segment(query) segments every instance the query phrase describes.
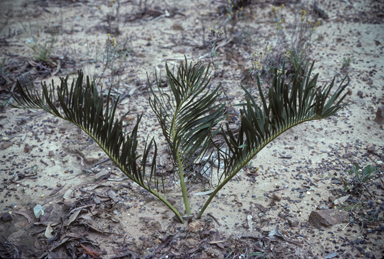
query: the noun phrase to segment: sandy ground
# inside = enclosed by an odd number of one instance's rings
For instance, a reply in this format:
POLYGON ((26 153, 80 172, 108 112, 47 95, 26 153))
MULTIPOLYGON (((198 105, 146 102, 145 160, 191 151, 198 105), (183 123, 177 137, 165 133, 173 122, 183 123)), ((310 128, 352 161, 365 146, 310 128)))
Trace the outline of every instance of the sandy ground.
MULTIPOLYGON (((22 257, 47 251, 43 233, 31 235, 48 224, 39 224, 33 213, 36 203, 44 206, 49 216, 48 222, 58 222, 67 215, 71 206, 62 201, 66 193, 71 199, 86 201, 96 189, 105 207, 96 209, 99 213, 95 224, 105 224, 96 231, 92 227, 85 230, 78 221, 71 231, 78 234, 87 234, 89 248, 105 252, 100 258, 110 258, 119 254, 116 249, 127 247, 144 258, 149 255, 158 256, 165 254, 156 251, 172 227, 181 232, 189 226, 174 222, 172 213, 162 204, 146 196, 134 183, 120 179, 124 176, 110 161, 91 167, 107 157, 88 136, 69 123, 57 119, 40 110, 11 109, 5 105, 15 81, 30 73, 36 86, 42 81, 59 83, 59 77, 70 75, 71 79, 79 68, 86 74, 101 75, 99 83, 106 87, 113 86, 113 95, 126 94, 118 107, 121 116, 130 108, 132 116, 144 112, 143 122, 140 127, 140 140, 154 136, 160 145, 160 166, 165 170, 169 162, 159 125, 149 106, 145 74, 165 73, 165 61, 175 64, 186 55, 192 62, 211 51, 202 43, 207 37, 209 28, 223 21, 216 9, 227 1, 147 1, 146 7, 138 1, 1 1, 0 8, 2 29, 0 55, 8 80, 1 90, 2 104, 1 120, 0 197, 0 213, 12 212, 12 222, 0 221, 0 233, 23 251, 22 257), (51 33, 56 36, 52 54, 55 65, 47 68, 36 66, 33 51, 25 45, 34 38, 40 43, 50 38, 51 33), (105 44, 111 37, 115 39, 121 56, 103 72, 106 65, 105 44), (97 181, 99 176, 111 173, 108 180, 97 181), (31 222, 16 212, 22 212, 30 216, 31 222), (51 194, 55 189, 62 187, 57 193, 51 194)), ((350 212, 350 222, 319 230, 308 223, 309 214, 320 206, 330 206, 329 198, 334 199, 342 196, 341 178, 351 179, 347 172, 355 162, 361 166, 376 165, 381 169, 369 185, 374 197, 364 196, 364 201, 373 200, 376 208, 383 208, 384 198, 383 189, 379 188, 384 151, 383 126, 375 121, 377 109, 384 104, 383 50, 384 46, 384 2, 367 0, 363 1, 320 1, 319 6, 328 13, 328 19, 312 18, 321 21, 314 34, 323 38, 312 44, 310 56, 316 63, 314 72, 319 73, 319 84, 329 83, 334 77, 338 84, 347 73, 351 80, 348 88, 350 92, 345 101, 349 105, 332 118, 302 124, 284 133, 259 153, 250 166, 259 168, 256 177, 246 168, 220 192, 207 210, 203 220, 206 227, 213 214, 217 221, 210 221, 208 230, 217 231, 229 246, 222 247, 211 244, 212 248, 187 255, 180 249, 180 256, 199 258, 243 258, 256 251, 250 245, 243 251, 227 240, 239 240, 245 236, 256 236, 279 226, 279 232, 297 244, 282 241, 276 244, 269 244, 264 252, 272 258, 284 258, 272 253, 280 246, 287 247, 286 256, 290 258, 331 258, 332 251, 340 258, 382 258, 384 249, 383 232, 383 209, 379 214, 379 220, 361 224, 359 212, 366 213, 367 207, 350 212), (287 220, 287 215, 300 221, 298 227, 292 227, 287 220), (350 66, 341 71, 343 59, 351 59, 350 66), (273 203, 273 193, 282 199, 273 203), (375 145, 373 155, 366 150, 375 145), (257 209, 255 204, 261 204, 266 210, 257 209)), ((275 28, 271 11, 272 1, 259 1, 244 8, 244 18, 235 27, 235 38, 230 44, 218 49, 214 61, 212 85, 221 82, 228 96, 227 105, 244 101, 244 94, 239 85, 252 65, 249 58, 253 51, 265 50, 265 46, 274 42, 275 28)), ((277 1, 285 4, 284 13, 288 24, 292 22, 298 9, 312 10, 312 1, 277 1)), ((195 214, 207 196, 193 194, 211 189, 208 185, 196 184, 190 188, 191 209, 195 214)), ((184 211, 181 194, 177 186, 171 185, 167 189, 180 211, 184 211)), ((175 245, 181 247, 180 242, 192 239, 186 246, 191 249, 204 239, 200 235, 179 240, 175 245)), ((76 242, 76 252, 79 257, 84 249, 76 242)), ((256 93, 255 84, 246 86, 252 93, 256 93)), ((203 62, 209 62, 212 58, 203 58, 203 62)))

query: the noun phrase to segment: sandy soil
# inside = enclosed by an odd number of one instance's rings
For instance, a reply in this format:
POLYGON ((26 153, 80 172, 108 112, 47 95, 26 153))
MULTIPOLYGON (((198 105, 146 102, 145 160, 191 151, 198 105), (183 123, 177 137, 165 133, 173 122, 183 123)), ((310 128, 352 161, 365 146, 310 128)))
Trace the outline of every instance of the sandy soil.
MULTIPOLYGON (((221 6, 226 6, 226 1, 144 1, 62 1, 5 1, 0 2, 1 25, 0 58, 6 60, 2 67, 5 82, 1 87, 1 113, 0 117, 1 153, 0 213, 12 213, 12 221, 0 221, 0 232, 3 236, 2 245, 14 243, 22 253, 21 259, 35 254, 41 258, 70 258, 70 250, 77 256, 91 256, 83 246, 102 253, 100 258, 111 258, 129 252, 125 257, 151 258, 258 258, 257 251, 271 258, 382 258, 384 246, 382 237, 384 201, 382 174, 384 154, 383 126, 375 121, 377 109, 384 104, 383 50, 384 46, 384 4, 380 1, 319 1, 318 6, 328 14, 328 19, 319 18, 312 12, 313 1, 276 1, 275 6, 285 5, 283 13, 287 24, 292 24, 295 13, 304 8, 313 18, 313 22, 322 21, 313 35, 322 37, 311 45, 310 58, 316 61, 314 72, 319 73, 319 84, 329 83, 335 77, 338 84, 347 73, 351 80, 348 88, 347 107, 331 118, 299 125, 283 134, 261 151, 249 166, 225 187, 213 201, 201 221, 202 231, 187 231, 189 225, 177 223, 166 206, 148 196, 134 183, 121 179, 124 175, 109 161, 102 163, 107 157, 91 139, 75 127, 40 110, 11 109, 6 103, 14 90, 15 80, 32 80, 37 87, 42 81, 57 83, 62 76, 74 77, 78 69, 91 76, 98 75, 98 82, 105 87, 113 86, 112 95, 125 95, 119 106, 120 115, 131 109, 127 122, 131 124, 137 114, 145 113, 140 128, 140 139, 144 143, 148 135, 157 139, 160 149, 159 168, 166 172, 170 163, 158 123, 149 106, 146 76, 165 72, 165 61, 175 65, 186 56, 194 63, 211 50, 204 42, 208 40, 208 29, 225 21, 225 14, 220 15, 221 6), (346 202, 344 210, 349 211, 349 223, 338 224, 326 229, 318 229, 308 223, 309 214, 322 206, 333 207, 331 201, 343 196, 342 179, 351 179, 347 172, 354 163, 378 166, 379 171, 368 185, 373 197, 366 193, 362 198, 363 206, 350 210, 354 203, 346 202), (50 63, 38 63, 33 52, 26 44, 43 43, 53 36, 55 40, 50 63), (105 53, 108 40, 116 41, 118 57, 109 65, 105 53), (97 206, 84 208, 68 225, 73 202, 85 206, 98 199, 97 206), (284 238, 267 241, 257 238, 277 227, 284 238), (54 251, 48 240, 61 227, 61 246, 54 251), (360 219, 368 213, 370 201, 379 213, 378 220, 369 221, 360 219), (32 210, 38 204, 45 207, 44 219, 36 219, 32 210), (342 70, 343 58, 352 60, 347 68, 342 70), (299 220, 299 226, 292 227, 290 219, 299 220), (73 235, 65 239, 64 231, 73 235), (260 169, 251 174, 253 166, 260 169), (65 227, 60 225, 61 220, 66 220, 65 227)), ((243 19, 235 26, 232 41, 217 50, 217 56, 200 59, 204 62, 214 61, 212 84, 222 83, 227 95, 221 99, 231 105, 242 102, 245 98, 239 84, 246 81, 251 62, 249 58, 254 51, 264 51, 267 45, 275 42, 275 27, 271 8, 273 1, 254 1, 244 8, 243 19)), ((189 191, 192 211, 196 213, 208 196, 194 194, 209 190, 209 185, 192 184, 189 191)), ((174 199, 180 211, 184 211, 181 194, 177 186, 170 184, 167 188, 168 195, 174 199)), ((252 93, 256 93, 255 83, 246 86, 252 93)))

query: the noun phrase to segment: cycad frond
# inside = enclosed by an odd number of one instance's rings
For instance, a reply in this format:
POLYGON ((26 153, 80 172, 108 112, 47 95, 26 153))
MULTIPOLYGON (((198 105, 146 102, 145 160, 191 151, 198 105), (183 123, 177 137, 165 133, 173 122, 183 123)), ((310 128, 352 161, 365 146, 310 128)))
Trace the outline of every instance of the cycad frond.
POLYGON ((205 67, 199 63, 193 66, 185 61, 185 63, 179 67, 176 76, 171 72, 167 64, 166 65, 167 80, 171 91, 171 96, 161 90, 159 81, 156 75, 157 90, 161 94, 156 94, 153 87, 149 81, 152 97, 150 100, 150 104, 159 121, 161 128, 170 148, 180 178, 187 214, 190 214, 188 202, 186 195, 186 189, 184 185, 184 170, 195 161, 205 155, 211 142, 211 138, 218 132, 213 130, 213 127, 217 125, 224 117, 224 112, 225 104, 215 104, 216 99, 219 94, 220 85, 212 91, 207 90, 210 80, 208 73, 210 67, 205 67), (195 155, 198 150, 199 155, 195 155))
POLYGON ((242 87, 246 93, 246 103, 239 105, 243 108, 239 132, 237 138, 226 124, 226 131, 228 135, 223 134, 227 147, 228 152, 218 148, 224 162, 224 171, 220 178, 220 182, 199 213, 198 218, 202 215, 207 206, 219 190, 230 180, 262 149, 281 134, 291 128, 301 123, 308 121, 326 118, 333 115, 344 106, 341 103, 346 96, 346 94, 336 102, 336 101, 349 82, 343 85, 346 78, 344 78, 336 92, 328 99, 329 94, 334 85, 334 79, 330 85, 321 88, 316 88, 318 74, 311 79, 310 77, 313 67, 313 63, 309 70, 305 67, 307 74, 305 77, 301 77, 297 71, 290 84, 286 84, 284 78, 284 68, 281 76, 275 75, 272 85, 268 93, 268 104, 262 90, 259 78, 257 80, 259 92, 262 104, 262 108, 259 107, 250 93, 243 87, 242 87))
POLYGON ((158 193, 158 180, 154 179, 157 151, 157 147, 153 138, 145 147, 142 156, 137 154, 137 135, 139 123, 142 117, 138 115, 136 124, 129 135, 126 133, 127 129, 122 126, 122 121, 126 114, 120 120, 116 119, 115 114, 119 98, 111 102, 110 89, 107 98, 104 98, 102 91, 98 92, 96 85, 87 78, 85 85, 83 81, 83 73, 79 71, 77 79, 73 81, 69 88, 68 81, 68 77, 62 78, 60 86, 55 87, 53 81, 50 87, 46 83, 42 83, 42 92, 40 97, 36 91, 32 89, 31 90, 17 82, 17 87, 21 97, 14 95, 16 101, 22 108, 42 109, 58 117, 73 123, 94 139, 97 143, 122 171, 126 176, 157 197, 162 201, 183 221, 179 213, 163 196, 158 193), (147 174, 146 172, 146 166, 147 162, 153 164, 147 174), (152 159, 149 156, 150 150, 154 152, 152 159), (151 188, 151 184, 155 184, 156 188, 151 188), (105 106, 104 110, 104 101, 106 101, 105 106))

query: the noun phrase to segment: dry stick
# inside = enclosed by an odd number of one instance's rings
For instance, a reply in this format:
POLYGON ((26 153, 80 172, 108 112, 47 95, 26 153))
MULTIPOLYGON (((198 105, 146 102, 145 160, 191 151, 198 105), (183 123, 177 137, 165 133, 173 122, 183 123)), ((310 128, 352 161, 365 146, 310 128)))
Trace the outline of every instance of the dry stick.
POLYGON ((88 248, 81 244, 80 244, 83 249, 85 250, 84 253, 85 254, 87 254, 91 256, 91 257, 97 259, 95 258, 99 258, 99 256, 101 253, 88 248))
POLYGON ((26 219, 27 217, 28 223, 31 223, 31 217, 30 219, 29 215, 25 214, 27 213, 16 211, 15 211, 12 213, 24 216, 26 219))
POLYGON ((81 161, 81 166, 84 166, 84 158, 82 156, 78 155, 77 154, 78 159, 79 157, 81 161))
POLYGON ((344 230, 350 223, 349 221, 342 229, 344 232, 344 230))
POLYGON ((13 180, 11 180, 12 183, 22 185, 20 186, 27 187, 27 188, 29 187, 21 183, 17 182, 13 180))
POLYGON ((55 76, 59 71, 61 68, 61 62, 62 61, 58 60, 58 64, 56 69, 57 70, 52 73, 51 72, 51 76, 55 76))
POLYGON ((107 158, 103 160, 92 165, 91 168, 106 162, 110 160, 110 158, 107 158))
POLYGON ((211 212, 207 213, 207 215, 211 217, 212 217, 219 226, 221 226, 221 225, 218 221, 212 214, 211 212))
POLYGON ((65 184, 60 187, 52 191, 52 193, 48 196, 52 196, 56 194, 57 193, 67 185, 65 184))

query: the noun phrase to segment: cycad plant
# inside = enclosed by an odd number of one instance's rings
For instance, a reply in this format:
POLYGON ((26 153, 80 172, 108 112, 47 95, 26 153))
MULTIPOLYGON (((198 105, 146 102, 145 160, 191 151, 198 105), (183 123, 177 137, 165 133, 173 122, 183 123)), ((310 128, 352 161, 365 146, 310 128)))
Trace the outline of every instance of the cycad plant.
MULTIPOLYGON (((284 71, 275 75, 268 94, 268 99, 263 95, 261 85, 258 78, 258 88, 261 101, 261 108, 256 102, 252 95, 243 87, 246 97, 246 103, 241 104, 241 122, 237 136, 223 120, 225 116, 225 104, 218 104, 216 100, 220 94, 220 85, 211 90, 209 68, 199 63, 192 65, 186 61, 179 67, 176 76, 166 65, 166 78, 171 91, 167 92, 162 89, 161 81, 156 77, 155 86, 148 81, 152 95, 149 102, 158 120, 171 152, 179 182, 187 215, 191 215, 185 177, 193 169, 193 165, 200 163, 204 164, 213 157, 218 160, 218 177, 213 185, 214 190, 198 213, 197 218, 201 216, 216 194, 263 148, 281 134, 290 128, 301 123, 331 116, 343 107, 341 103, 345 96, 339 98, 348 83, 344 84, 345 78, 333 95, 330 92, 334 84, 333 80, 329 86, 316 87, 318 75, 310 78, 313 66, 304 65, 305 75, 297 73, 286 83, 284 71), (220 132, 223 136, 225 145, 221 146, 213 139, 220 132)), ((61 84, 57 87, 43 83, 40 96, 37 91, 17 82, 20 95, 13 96, 20 106, 26 108, 40 108, 56 116, 75 124, 92 137, 121 170, 128 177, 168 206, 180 221, 184 222, 182 215, 161 193, 162 179, 156 175, 156 167, 157 147, 154 138, 146 145, 141 155, 138 154, 138 146, 137 133, 142 115, 138 116, 136 124, 130 132, 122 125, 123 118, 117 119, 115 115, 118 99, 111 101, 110 90, 106 97, 88 77, 84 80, 82 72, 78 72, 78 78, 69 85, 68 78, 61 78, 61 84)))

